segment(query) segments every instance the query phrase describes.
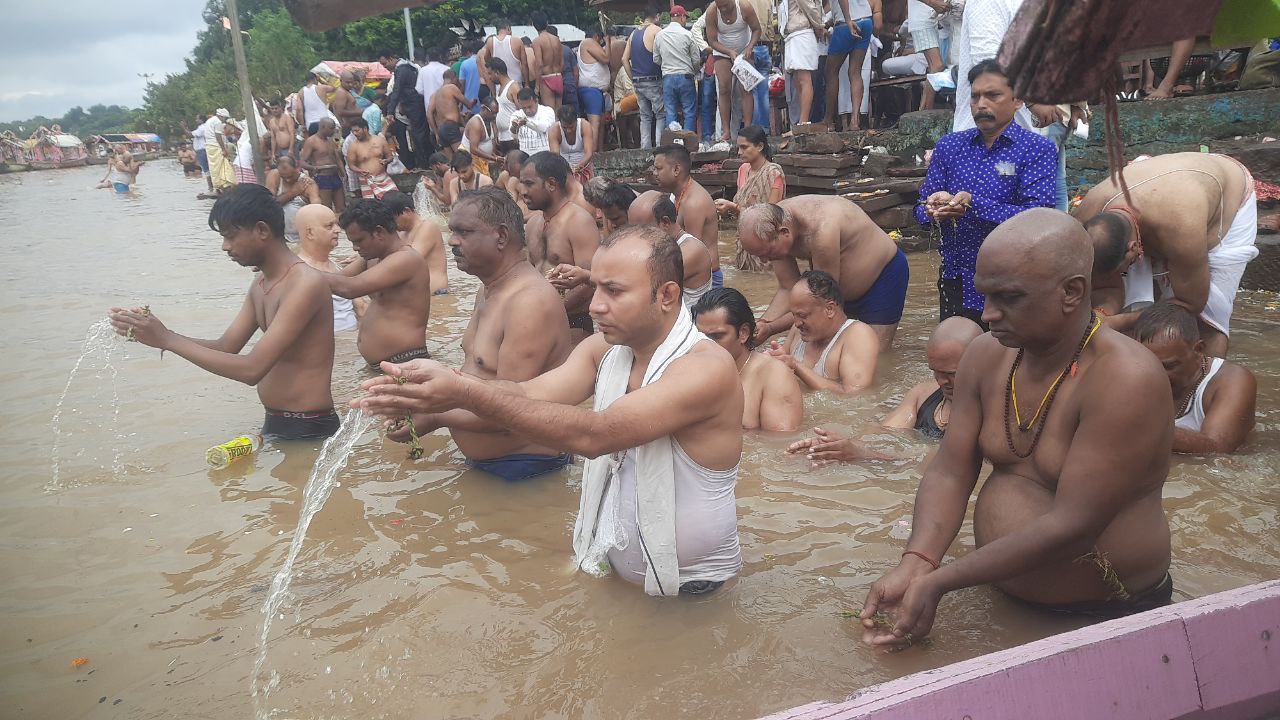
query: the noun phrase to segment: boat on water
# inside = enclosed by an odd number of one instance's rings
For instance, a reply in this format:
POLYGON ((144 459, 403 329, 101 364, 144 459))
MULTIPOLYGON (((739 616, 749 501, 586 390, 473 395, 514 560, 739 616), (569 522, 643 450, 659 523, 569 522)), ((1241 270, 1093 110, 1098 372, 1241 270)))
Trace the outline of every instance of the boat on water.
POLYGON ((136 160, 154 160, 160 156, 163 140, 159 135, 152 133, 105 133, 100 135, 95 135, 88 139, 96 151, 88 154, 97 160, 90 164, 102 164, 111 151, 120 148, 125 148, 136 160))
POLYGON ((28 139, 21 141, 25 163, 32 169, 53 169, 82 166, 86 165, 89 153, 85 145, 78 137, 62 132, 61 127, 56 124, 48 128, 42 126, 36 129, 28 139))
POLYGON ((28 165, 29 157, 22 141, 16 137, 12 131, 4 131, 0 136, 0 173, 16 172, 29 169, 28 165))

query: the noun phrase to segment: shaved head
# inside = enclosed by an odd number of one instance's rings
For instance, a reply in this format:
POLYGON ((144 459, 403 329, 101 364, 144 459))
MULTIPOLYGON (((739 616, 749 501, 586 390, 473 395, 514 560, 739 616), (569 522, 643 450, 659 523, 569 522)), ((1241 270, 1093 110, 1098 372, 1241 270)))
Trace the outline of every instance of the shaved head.
POLYGON ((1020 213, 996 227, 984 241, 978 254, 974 283, 976 290, 987 297, 982 319, 990 326, 993 337, 1009 347, 1048 347, 1059 341, 1062 333, 1076 333, 1077 315, 1089 312, 1093 249, 1090 237, 1079 222, 1065 213, 1050 208, 1035 208, 1020 213))
POLYGON ((336 244, 337 237, 338 219, 333 210, 322 204, 308 204, 299 209, 295 217, 294 222, 302 250, 309 255, 326 257, 336 244))
POLYGON ((930 337, 928 343, 929 348, 959 347, 962 353, 965 347, 984 332, 979 325, 966 317, 954 316, 944 320, 935 328, 930 337))
POLYGON ((959 316, 953 316, 942 321, 933 331, 926 347, 927 360, 935 379, 946 398, 952 399, 954 391, 954 381, 961 361, 969 344, 983 333, 979 325, 967 318, 959 316))
POLYGON ((1051 208, 1034 208, 1018 214, 996 227, 983 243, 978 256, 978 262, 1011 263, 1025 271, 1056 279, 1063 279, 1075 275, 1090 276, 1093 262, 1093 242, 1081 224, 1066 213, 1051 208))
POLYGON ((628 219, 630 224, 654 224, 654 217, 653 208, 657 201, 663 194, 655 190, 651 190, 638 195, 632 203, 628 211, 628 219))

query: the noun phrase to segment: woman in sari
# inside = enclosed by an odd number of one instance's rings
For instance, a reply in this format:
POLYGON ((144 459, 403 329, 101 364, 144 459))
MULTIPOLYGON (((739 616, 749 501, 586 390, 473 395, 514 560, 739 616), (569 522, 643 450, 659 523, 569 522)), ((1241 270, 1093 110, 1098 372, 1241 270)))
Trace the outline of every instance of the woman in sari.
MULTIPOLYGON (((718 212, 722 215, 736 214, 757 203, 778 203, 784 198, 786 189, 784 171, 778 164, 771 161, 772 153, 765 131, 760 126, 752 125, 741 128, 736 138, 739 155, 743 162, 737 171, 737 191, 732 202, 721 198, 715 201, 718 212)), ((739 240, 736 244, 735 265, 739 270, 753 272, 769 272, 770 262, 745 252, 739 240)))

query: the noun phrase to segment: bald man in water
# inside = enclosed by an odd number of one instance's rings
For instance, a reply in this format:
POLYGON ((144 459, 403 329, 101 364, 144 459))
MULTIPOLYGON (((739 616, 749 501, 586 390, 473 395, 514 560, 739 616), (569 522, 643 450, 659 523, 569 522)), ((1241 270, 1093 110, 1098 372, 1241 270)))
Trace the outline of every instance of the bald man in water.
MULTIPOLYGON (((339 235, 339 218, 329 207, 321 204, 311 204, 303 207, 296 212, 295 223, 299 240, 298 255, 306 264, 324 273, 337 273, 341 270, 330 257, 333 250, 337 247, 339 235)), ((332 294, 334 333, 356 329, 359 318, 368 302, 367 298, 348 299, 332 294)), ((289 158, 281 157, 281 163, 289 158)))
POLYGON ((1177 304, 1197 316, 1207 354, 1225 357, 1235 296, 1247 262, 1257 256, 1257 199, 1251 174, 1241 163, 1225 155, 1190 152, 1158 156, 1132 163, 1121 171, 1130 191, 1129 200, 1110 177, 1091 189, 1074 215, 1083 222, 1094 242, 1095 303, 1113 329, 1129 332, 1138 318, 1138 311, 1123 312, 1136 303, 1144 304, 1161 299, 1177 304))
POLYGON ((761 203, 745 209, 739 219, 740 242, 747 252, 771 261, 779 287, 757 328, 757 343, 792 326, 789 299, 790 291, 800 277, 799 260, 807 260, 812 269, 823 271, 836 278, 843 294, 844 311, 847 316, 864 322, 875 330, 882 352, 890 347, 903 311, 909 277, 909 267, 905 256, 892 239, 855 204, 843 198, 814 195, 803 195, 786 199, 777 204, 761 203))
POLYGON ((1000 224, 987 238, 978 254, 974 287, 987 297, 982 317, 992 331, 972 342, 960 365, 948 431, 922 479, 916 496, 912 531, 899 564, 872 586, 863 609, 864 641, 874 645, 900 645, 929 633, 944 593, 989 582, 1014 598, 1041 609, 1108 618, 1167 604, 1171 598, 1169 527, 1160 500, 1169 465, 1173 410, 1167 379, 1155 358, 1143 346, 1098 322, 1090 308, 1091 241, 1077 221, 1056 210, 1035 208, 1000 224), (973 519, 976 549, 951 563, 941 564, 958 533, 984 460, 994 467, 977 498, 973 519), (872 616, 882 609, 892 617, 891 628, 877 628, 872 616))

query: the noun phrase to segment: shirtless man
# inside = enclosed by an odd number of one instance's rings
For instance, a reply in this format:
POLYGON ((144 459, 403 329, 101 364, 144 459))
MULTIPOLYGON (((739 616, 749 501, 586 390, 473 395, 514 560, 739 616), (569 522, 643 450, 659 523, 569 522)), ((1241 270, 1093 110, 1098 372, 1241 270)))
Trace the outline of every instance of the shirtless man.
POLYGON ((458 126, 462 125, 462 112, 461 108, 465 106, 469 110, 474 107, 477 101, 471 101, 466 98, 462 89, 462 84, 453 70, 449 69, 444 72, 444 84, 431 96, 428 117, 429 126, 434 137, 441 140, 441 147, 451 144, 440 138, 440 130, 447 122, 458 126))
POLYGON ((359 179, 360 183, 361 197, 368 199, 380 199, 398 187, 386 172, 386 166, 391 162, 393 154, 383 135, 370 133, 367 122, 361 117, 351 121, 351 132, 353 139, 350 145, 347 156, 349 166, 359 179))
POLYGON ((351 71, 343 71, 340 75, 340 87, 333 95, 330 110, 337 118, 346 135, 355 120, 363 118, 363 110, 358 107, 355 98, 359 90, 359 82, 351 71))
POLYGON ((326 438, 338 430, 340 421, 332 406, 331 377, 334 356, 332 312, 327 284, 322 274, 309 267, 289 249, 283 237, 284 213, 270 192, 260 185, 241 184, 224 191, 210 210, 209 225, 223 236, 222 249, 239 265, 260 269, 235 320, 218 339, 202 340, 182 336, 166 328, 156 316, 143 308, 111 308, 110 317, 116 333, 152 347, 172 352, 212 373, 256 387, 266 411, 262 436, 280 440, 326 438), (264 334, 247 354, 239 353, 260 328, 264 334))
POLYGON ((1257 201, 1252 178, 1245 167, 1228 156, 1189 152, 1158 156, 1128 165, 1122 171, 1130 191, 1131 205, 1115 182, 1108 178, 1092 188, 1074 215, 1084 223, 1094 242, 1096 302, 1110 327, 1127 333, 1137 320, 1137 312, 1123 312, 1132 304, 1163 299, 1181 305, 1198 318, 1208 354, 1225 357, 1235 296, 1246 265, 1256 255, 1257 201))
POLYGON ((564 91, 563 64, 563 46, 558 36, 549 31, 547 14, 539 9, 530 13, 530 22, 539 33, 533 41, 533 49, 536 66, 533 70, 533 76, 530 80, 536 82, 541 103, 555 110, 559 109, 564 91))
POLYGON ((177 152, 177 162, 182 165, 185 177, 200 177, 202 174, 202 169, 195 151, 189 146, 184 146, 177 152))
POLYGON ((396 219, 381 201, 367 198, 356 201, 340 218, 340 223, 363 262, 350 264, 341 274, 331 273, 326 276, 333 294, 350 299, 369 296, 371 301, 362 319, 357 342, 357 348, 373 370, 383 361, 398 362, 429 357, 425 342, 431 300, 429 268, 425 259, 406 242, 397 231, 396 219))
POLYGON ((1134 328, 1134 337, 1156 356, 1168 374, 1175 411, 1172 452, 1201 454, 1234 452, 1243 444, 1254 427, 1257 386, 1254 374, 1244 367, 1216 357, 1206 357, 1195 318, 1180 305, 1161 301, 1142 312, 1134 328))
POLYGON ((602 236, 606 236, 629 223, 629 209, 637 196, 635 191, 628 185, 603 176, 597 175, 584 185, 584 197, 591 206, 602 236))
POLYGON ((442 208, 448 208, 452 200, 449 194, 449 188, 456 177, 456 173, 451 168, 449 159, 442 152, 435 152, 428 159, 428 167, 438 179, 434 179, 424 174, 420 181, 432 194, 442 208))
MULTIPOLYGON (((520 171, 520 188, 531 214, 526 225, 525 234, 530 262, 542 275, 564 263, 590 271, 592 259, 599 245, 599 235, 592 217, 588 212, 570 201, 564 189, 569 173, 568 163, 559 155, 544 151, 533 155, 520 171)), ((588 309, 593 289, 588 282, 564 293, 564 304, 575 343, 595 332, 588 309)))
POLYGON ((701 240, 712 254, 712 287, 723 287, 723 275, 720 268, 718 244, 718 214, 710 194, 690 176, 691 157, 687 149, 681 145, 666 145, 655 149, 653 169, 657 186, 661 191, 672 194, 678 215, 677 223, 683 231, 701 240))
POLYGON ((286 238, 291 242, 297 242, 298 236, 295 217, 298 211, 307 204, 320 203, 320 192, 314 181, 305 173, 299 170, 292 156, 285 155, 280 157, 275 167, 268 171, 265 185, 275 196, 277 201, 284 207, 286 224, 285 229, 286 238))
POLYGON ((296 136, 297 126, 293 116, 284 112, 283 102, 278 99, 270 101, 268 116, 263 119, 267 127, 267 151, 265 155, 273 166, 278 158, 288 156, 296 161, 298 157, 296 146, 296 136))
POLYGON ((590 308, 603 331, 577 346, 562 366, 519 384, 478 379, 430 361, 382 366, 389 375, 363 384, 369 394, 352 404, 387 418, 462 408, 540 445, 586 457, 579 513, 574 532, 575 566, 599 576, 604 565, 652 595, 698 594, 713 591, 741 570, 734 492, 742 449, 742 391, 731 355, 696 331, 681 299, 680 253, 675 243, 653 227, 627 227, 606 239, 592 261, 592 282, 597 289, 590 308), (626 542, 619 547, 597 529, 604 513, 617 516, 626 542), (592 409, 578 406, 594 397, 592 409))
MULTIPOLYGON (((710 253, 702 243, 692 236, 682 232, 676 224, 676 213, 674 205, 668 196, 657 191, 649 191, 627 203, 628 213, 627 224, 656 226, 678 243, 681 250, 684 277, 683 286, 683 297, 686 307, 692 307, 702 295, 711 289, 711 262, 710 253)), ((581 284, 589 282, 590 271, 570 264, 562 263, 548 272, 547 277, 554 287, 561 292, 569 291, 581 284)))
POLYGON ((847 317, 843 309, 841 290, 832 276, 820 270, 811 270, 803 273, 790 291, 789 298, 794 324, 784 344, 775 343, 768 352, 792 370, 806 387, 815 390, 826 390, 841 394, 852 394, 872 386, 879 350, 879 341, 874 330, 864 323, 847 317))
POLYGON ((755 329, 755 319, 747 299, 735 288, 715 288, 704 294, 690 310, 697 328, 710 339, 725 348, 732 356, 738 369, 744 394, 743 429, 787 432, 798 430, 803 418, 803 399, 801 386, 795 374, 782 362, 765 353, 752 352, 750 347, 755 329))
POLYGON ((686 307, 692 307, 711 287, 712 257, 706 246, 678 226, 676 209, 669 196, 657 191, 647 191, 639 196, 630 206, 628 214, 630 224, 655 225, 678 243, 682 254, 684 277, 683 290, 686 307))
POLYGON ((740 242, 747 252, 771 261, 778 283, 778 289, 757 330, 757 341, 762 342, 792 326, 788 302, 789 291, 800 275, 798 259, 808 260, 813 269, 823 271, 836 278, 843 292, 843 308, 846 315, 872 327, 878 336, 881 352, 890 348, 902 315, 909 278, 909 266, 905 256, 892 239, 855 204, 843 198, 804 194, 787 199, 778 204, 761 203, 745 209, 739 219, 740 242))
POLYGON ((439 225, 435 222, 424 221, 418 214, 412 197, 399 191, 392 191, 382 198, 382 202, 394 217, 397 228, 406 242, 426 260, 430 275, 430 286, 432 295, 443 295, 449 293, 449 286, 443 236, 439 225))
POLYGON ((864 641, 874 645, 896 645, 928 635, 944 593, 989 582, 1022 602, 1055 611, 1114 617, 1170 602, 1170 532, 1160 499, 1170 462, 1174 404, 1159 362, 1136 342, 1095 321, 1090 310, 1091 239, 1073 218, 1055 210, 1035 207, 1009 219, 988 236, 979 251, 974 285, 987 298, 982 318, 992 330, 969 345, 956 378, 955 406, 942 445, 924 473, 916 496, 912 531, 900 563, 872 586, 863 609, 864 641), (977 498, 973 518, 976 550, 941 566, 959 530, 984 460, 994 466, 977 498), (893 619, 889 629, 877 629, 872 617, 882 609, 893 619))
POLYGON ((447 188, 450 201, 450 205, 454 204, 464 191, 477 190, 494 185, 493 181, 486 175, 478 173, 470 153, 464 150, 459 150, 454 156, 450 164, 455 176, 447 188))
MULTIPOLYGON (((311 267, 324 273, 338 273, 340 269, 330 256, 338 244, 339 232, 338 216, 329 208, 321 204, 312 204, 299 209, 295 219, 299 239, 298 256, 311 267)), ((356 328, 367 304, 367 298, 348 299, 332 294, 334 333, 345 332, 356 328)))
POLYGON ((322 203, 340 214, 345 208, 345 194, 341 176, 344 171, 340 153, 334 141, 336 125, 330 118, 320 120, 316 131, 304 142, 300 155, 301 167, 311 175, 317 186, 322 203))
POLYGON ((283 206, 301 201, 301 205, 310 204, 322 204, 320 191, 313 179, 298 168, 291 156, 282 156, 276 167, 267 173, 266 187, 275 195, 277 201, 283 206))
MULTIPOLYGON (((897 407, 881 420, 880 426, 895 429, 914 429, 936 441, 942 438, 949 423, 954 402, 955 376, 965 351, 970 343, 982 334, 982 328, 964 316, 952 316, 942 321, 933 331, 926 347, 928 364, 935 378, 916 385, 907 392, 897 407)), ((815 427, 813 436, 791 443, 786 452, 793 455, 803 452, 815 469, 839 462, 851 462, 870 459, 887 459, 891 457, 873 450, 861 440, 843 436, 828 429, 815 427)))
POLYGON ((505 156, 503 162, 503 168, 496 182, 497 186, 507 192, 521 205, 527 217, 527 208, 523 207, 523 198, 519 188, 519 181, 520 171, 530 157, 519 149, 509 151, 505 156))
MULTIPOLYGON (((526 260, 524 248, 524 219, 512 198, 497 189, 469 191, 460 197, 449 217, 450 245, 459 269, 478 278, 483 284, 461 343, 464 354, 462 372, 473 377, 517 383, 527 381, 562 364, 572 348, 564 307, 557 293, 526 260)), ((488 422, 465 410, 456 409, 441 413, 414 415, 414 427, 419 435, 446 426, 470 465, 512 482, 557 471, 572 462, 573 456, 548 445, 528 440, 498 424, 488 422)), ((388 433, 392 440, 408 441, 408 427, 388 433)))

